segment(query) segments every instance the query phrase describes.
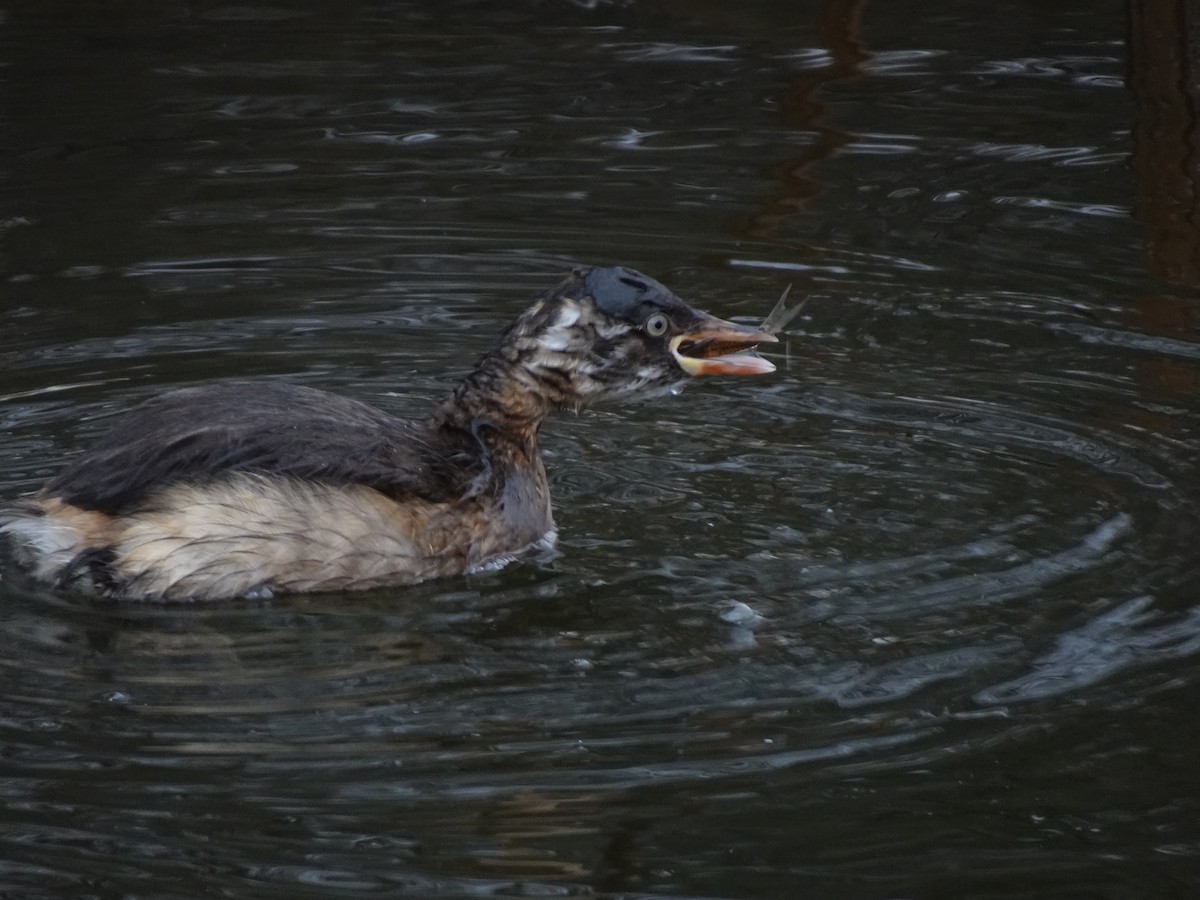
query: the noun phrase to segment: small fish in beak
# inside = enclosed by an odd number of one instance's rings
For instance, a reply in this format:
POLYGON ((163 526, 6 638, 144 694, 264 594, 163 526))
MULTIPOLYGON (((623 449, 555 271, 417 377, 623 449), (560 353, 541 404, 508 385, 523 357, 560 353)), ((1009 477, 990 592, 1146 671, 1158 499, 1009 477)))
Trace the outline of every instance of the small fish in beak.
POLYGON ((670 339, 670 348, 675 360, 684 371, 693 376, 708 375, 757 375, 771 373, 776 367, 769 361, 748 351, 760 344, 777 342, 778 338, 766 332, 720 319, 698 312, 691 329, 670 339))

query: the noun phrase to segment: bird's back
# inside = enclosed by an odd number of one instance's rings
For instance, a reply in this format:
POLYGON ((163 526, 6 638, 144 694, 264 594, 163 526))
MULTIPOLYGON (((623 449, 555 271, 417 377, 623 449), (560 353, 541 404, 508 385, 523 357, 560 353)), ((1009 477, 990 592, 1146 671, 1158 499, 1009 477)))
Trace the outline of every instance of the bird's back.
POLYGON ((421 428, 359 401, 323 391, 284 383, 226 382, 172 391, 122 414, 104 437, 46 485, 43 494, 80 508, 114 514, 139 506, 148 495, 172 483, 205 481, 233 472, 258 473, 318 481, 332 485, 363 484, 391 496, 421 496, 431 500, 445 499, 452 490, 438 461, 442 455, 421 428))

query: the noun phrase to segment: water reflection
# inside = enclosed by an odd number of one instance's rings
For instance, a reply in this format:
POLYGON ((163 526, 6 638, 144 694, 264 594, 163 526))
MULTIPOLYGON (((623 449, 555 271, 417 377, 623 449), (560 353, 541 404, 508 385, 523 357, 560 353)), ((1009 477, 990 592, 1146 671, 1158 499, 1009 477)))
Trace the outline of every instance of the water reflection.
POLYGON ((808 172, 838 152, 852 147, 859 153, 871 142, 868 136, 850 134, 830 119, 819 97, 821 88, 831 83, 858 75, 870 56, 863 46, 860 31, 865 0, 833 0, 824 5, 820 15, 820 31, 824 51, 814 59, 812 54, 803 54, 788 61, 799 63, 803 73, 795 77, 780 106, 780 118, 789 127, 811 136, 811 142, 802 154, 777 168, 777 176, 784 184, 784 194, 752 217, 746 231, 749 236, 766 237, 775 231, 780 221, 802 210, 809 200, 820 192, 821 185, 808 172))
POLYGON ((1200 243, 1200 222, 1196 206, 1197 176, 1192 160, 1200 143, 1196 114, 1197 88, 1188 74, 1197 64, 1195 43, 1186 37, 1195 26, 1195 12, 1172 3, 1152 2, 1131 11, 1128 41, 1130 53, 1129 83, 1140 100, 1134 132, 1134 164, 1137 180, 1139 216, 1148 227, 1147 249, 1151 270, 1162 279, 1192 286, 1200 285, 1200 243))
MULTIPOLYGON (((1133 134, 1137 197, 1136 214, 1146 227, 1147 258, 1151 271, 1165 281, 1193 288, 1200 286, 1200 220, 1196 209, 1197 175, 1192 161, 1200 141, 1195 110, 1197 101, 1195 84, 1186 74, 1198 65, 1195 42, 1185 38, 1194 28, 1193 15, 1187 8, 1154 1, 1131 12, 1128 42, 1130 54, 1129 84, 1140 101, 1133 134)), ((1164 344, 1165 358, 1157 354, 1142 363, 1146 379, 1162 387, 1190 395, 1200 384, 1194 367, 1177 363, 1168 347, 1180 348, 1187 354, 1196 346, 1175 336, 1192 336, 1197 320, 1196 297, 1152 292, 1139 298, 1138 315, 1139 325, 1158 337, 1142 336, 1150 345, 1164 344)))
POLYGON ((675 0, 668 3, 373 4, 355 10, 138 4, 100 19, 13 10, 11 191, 0 340, 4 496, 36 487, 117 411, 170 385, 224 376, 283 378, 338 390, 412 416, 447 388, 525 302, 575 261, 635 264, 715 313, 760 318, 789 281, 811 300, 785 333, 771 381, 691 386, 680 398, 551 421, 545 441, 562 538, 558 553, 497 573, 395 591, 207 606, 108 605, 43 591, 0 569, 0 890, 24 897, 80 895, 772 897, 785 896, 1187 896, 1200 844, 1190 748, 1197 666, 1197 354, 1187 264, 1186 186, 1187 92, 1172 57, 1140 52, 1166 9, 1150 3, 1134 20, 1136 108, 1122 87, 1120 3, 946 10, 866 3, 727 5, 675 0), (1125 171, 1133 122, 1136 185, 1125 171))

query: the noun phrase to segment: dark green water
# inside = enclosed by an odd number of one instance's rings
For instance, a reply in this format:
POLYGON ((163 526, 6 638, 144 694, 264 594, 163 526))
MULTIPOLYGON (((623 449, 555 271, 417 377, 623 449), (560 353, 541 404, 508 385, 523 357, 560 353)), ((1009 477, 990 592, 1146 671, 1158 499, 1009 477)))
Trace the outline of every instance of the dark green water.
POLYGON ((14 2, 0 8, 4 198, 0 219, 0 497, 32 490, 126 406, 171 386, 227 376, 281 378, 341 391, 408 415, 448 388, 522 307, 577 262, 634 265, 718 316, 763 316, 786 286, 810 298, 765 378, 695 384, 680 397, 553 420, 545 438, 560 531, 560 554, 490 575, 392 591, 205 606, 110 605, 32 587, 7 565, 0 581, 0 897, 29 898, 601 896, 611 898, 1185 898, 1200 892, 1200 782, 1195 759, 1200 681, 1200 332, 1192 155, 1186 83, 1138 53, 1122 3, 711 2, 167 3, 14 2))

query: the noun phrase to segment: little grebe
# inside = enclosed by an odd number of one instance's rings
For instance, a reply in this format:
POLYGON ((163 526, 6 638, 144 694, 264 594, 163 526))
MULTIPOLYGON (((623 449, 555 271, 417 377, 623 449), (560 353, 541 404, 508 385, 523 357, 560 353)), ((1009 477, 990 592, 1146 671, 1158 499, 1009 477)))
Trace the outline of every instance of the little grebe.
POLYGON ((773 371, 770 362, 742 351, 775 339, 772 335, 710 316, 689 306, 658 282, 628 268, 578 269, 521 315, 447 399, 423 423, 400 420, 361 402, 313 389, 285 384, 233 382, 175 390, 123 414, 103 439, 35 494, 0 511, 0 532, 11 536, 18 557, 42 582, 125 598, 174 600, 270 596, 275 592, 355 589, 405 583, 496 567, 528 550, 553 544, 555 534, 547 481, 538 446, 538 430, 549 409, 664 391, 697 374, 753 375, 773 371))

